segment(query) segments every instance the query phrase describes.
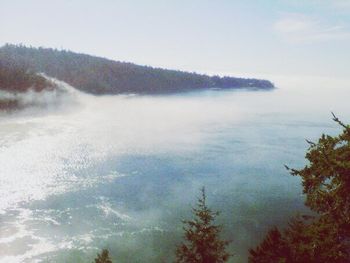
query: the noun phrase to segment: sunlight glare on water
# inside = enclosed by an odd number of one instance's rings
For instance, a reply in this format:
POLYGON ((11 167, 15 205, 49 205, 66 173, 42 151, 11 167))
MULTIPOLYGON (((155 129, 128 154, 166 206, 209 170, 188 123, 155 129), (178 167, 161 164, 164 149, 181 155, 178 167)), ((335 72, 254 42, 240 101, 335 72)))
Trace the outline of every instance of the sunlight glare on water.
MULTIPOLYGON (((303 153, 307 146, 300 147, 306 137, 317 138, 321 132, 338 132, 337 127, 330 121, 330 110, 338 113, 345 121, 349 120, 348 90, 346 84, 331 85, 331 81, 322 80, 317 93, 308 85, 316 85, 313 80, 300 80, 287 82, 283 79, 277 84, 278 89, 270 92, 254 91, 207 91, 165 96, 103 96, 97 97, 77 92, 65 96, 75 96, 55 109, 32 108, 20 113, 2 114, 0 118, 0 236, 0 262, 40 262, 46 258, 66 262, 65 252, 76 249, 82 253, 90 248, 94 252, 100 245, 124 238, 125 233, 144 235, 148 233, 157 233, 169 226, 172 212, 167 208, 187 205, 195 194, 197 188, 205 183, 219 203, 220 198, 236 198, 237 202, 256 202, 253 196, 233 191, 237 186, 271 196, 270 188, 283 185, 290 196, 294 195, 296 207, 301 206, 300 189, 295 178, 285 183, 279 178, 284 162, 302 163, 303 153), (267 172, 262 173, 264 185, 257 183, 258 170, 267 172), (183 187, 187 187, 188 197, 177 195, 183 187), (212 174, 223 174, 219 181, 212 174), (165 203, 175 196, 173 203, 165 203), (267 162, 272 157, 276 163, 267 162)), ((240 230, 247 235, 252 235, 247 228, 240 230)))

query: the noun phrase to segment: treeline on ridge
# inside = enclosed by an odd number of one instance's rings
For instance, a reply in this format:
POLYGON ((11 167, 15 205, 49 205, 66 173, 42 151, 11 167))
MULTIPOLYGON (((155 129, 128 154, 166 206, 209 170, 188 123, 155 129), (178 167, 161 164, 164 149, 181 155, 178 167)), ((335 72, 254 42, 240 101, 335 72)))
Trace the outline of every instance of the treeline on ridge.
POLYGON ((171 93, 212 88, 246 88, 269 89, 275 87, 271 82, 267 80, 212 76, 198 74, 174 70, 170 70, 137 65, 132 63, 120 62, 98 57, 61 50, 45 48, 35 48, 8 44, 0 48, 0 61, 4 61, 13 65, 21 66, 36 72, 42 72, 49 76, 68 83, 74 87, 86 92, 94 94, 116 94, 125 93, 148 94, 156 94, 171 93))

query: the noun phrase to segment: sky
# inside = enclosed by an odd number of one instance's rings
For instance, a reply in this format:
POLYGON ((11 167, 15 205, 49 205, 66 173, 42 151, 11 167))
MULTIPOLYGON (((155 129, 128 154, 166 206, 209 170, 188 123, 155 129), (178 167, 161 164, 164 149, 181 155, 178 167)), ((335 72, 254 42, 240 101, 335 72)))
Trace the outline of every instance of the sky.
POLYGON ((106 57, 115 60, 133 62, 138 64, 212 74, 229 74, 250 76, 259 75, 284 75, 338 78, 350 78, 350 0, 317 1, 313 0, 302 1, 296 0, 285 1, 261 0, 172 0, 131 0, 125 1, 113 0, 0 0, 0 45, 8 43, 57 48, 106 57))

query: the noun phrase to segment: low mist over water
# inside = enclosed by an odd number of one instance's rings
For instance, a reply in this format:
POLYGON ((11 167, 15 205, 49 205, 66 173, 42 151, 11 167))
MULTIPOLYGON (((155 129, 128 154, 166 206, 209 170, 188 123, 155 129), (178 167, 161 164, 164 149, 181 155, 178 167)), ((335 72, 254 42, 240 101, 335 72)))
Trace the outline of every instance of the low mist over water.
POLYGON ((212 90, 168 96, 96 96, 84 94, 62 84, 66 92, 60 95, 59 102, 52 103, 53 98, 46 94, 43 100, 50 99, 50 103, 28 108, 24 111, 0 114, 0 262, 91 262, 99 248, 109 248, 113 257, 120 262, 160 262, 173 256, 175 247, 181 238, 182 230, 181 219, 191 216, 190 211, 202 186, 206 186, 210 207, 221 212, 219 219, 224 226, 224 236, 233 241, 229 249, 236 255, 232 261, 246 262, 247 250, 258 243, 272 225, 282 225, 292 215, 305 211, 299 179, 289 176, 283 165, 300 168, 304 163, 304 156, 307 146, 305 139, 316 140, 322 132, 336 134, 341 130, 332 122, 330 112, 334 111, 345 123, 350 121, 348 84, 327 79, 294 79, 276 78, 277 89, 272 91, 247 91, 243 90, 221 91, 212 90))

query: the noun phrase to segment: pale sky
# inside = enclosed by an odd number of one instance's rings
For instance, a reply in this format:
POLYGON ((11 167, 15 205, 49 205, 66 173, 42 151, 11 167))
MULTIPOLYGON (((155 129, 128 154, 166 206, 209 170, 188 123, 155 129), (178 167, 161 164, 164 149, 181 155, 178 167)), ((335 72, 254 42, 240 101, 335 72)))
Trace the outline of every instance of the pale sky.
POLYGON ((350 0, 317 1, 313 0, 301 1, 239 0, 127 0, 123 1, 113 0, 0 0, 0 45, 9 43, 68 49, 74 51, 140 64, 207 73, 244 75, 265 74, 315 76, 345 78, 350 77, 350 0))

